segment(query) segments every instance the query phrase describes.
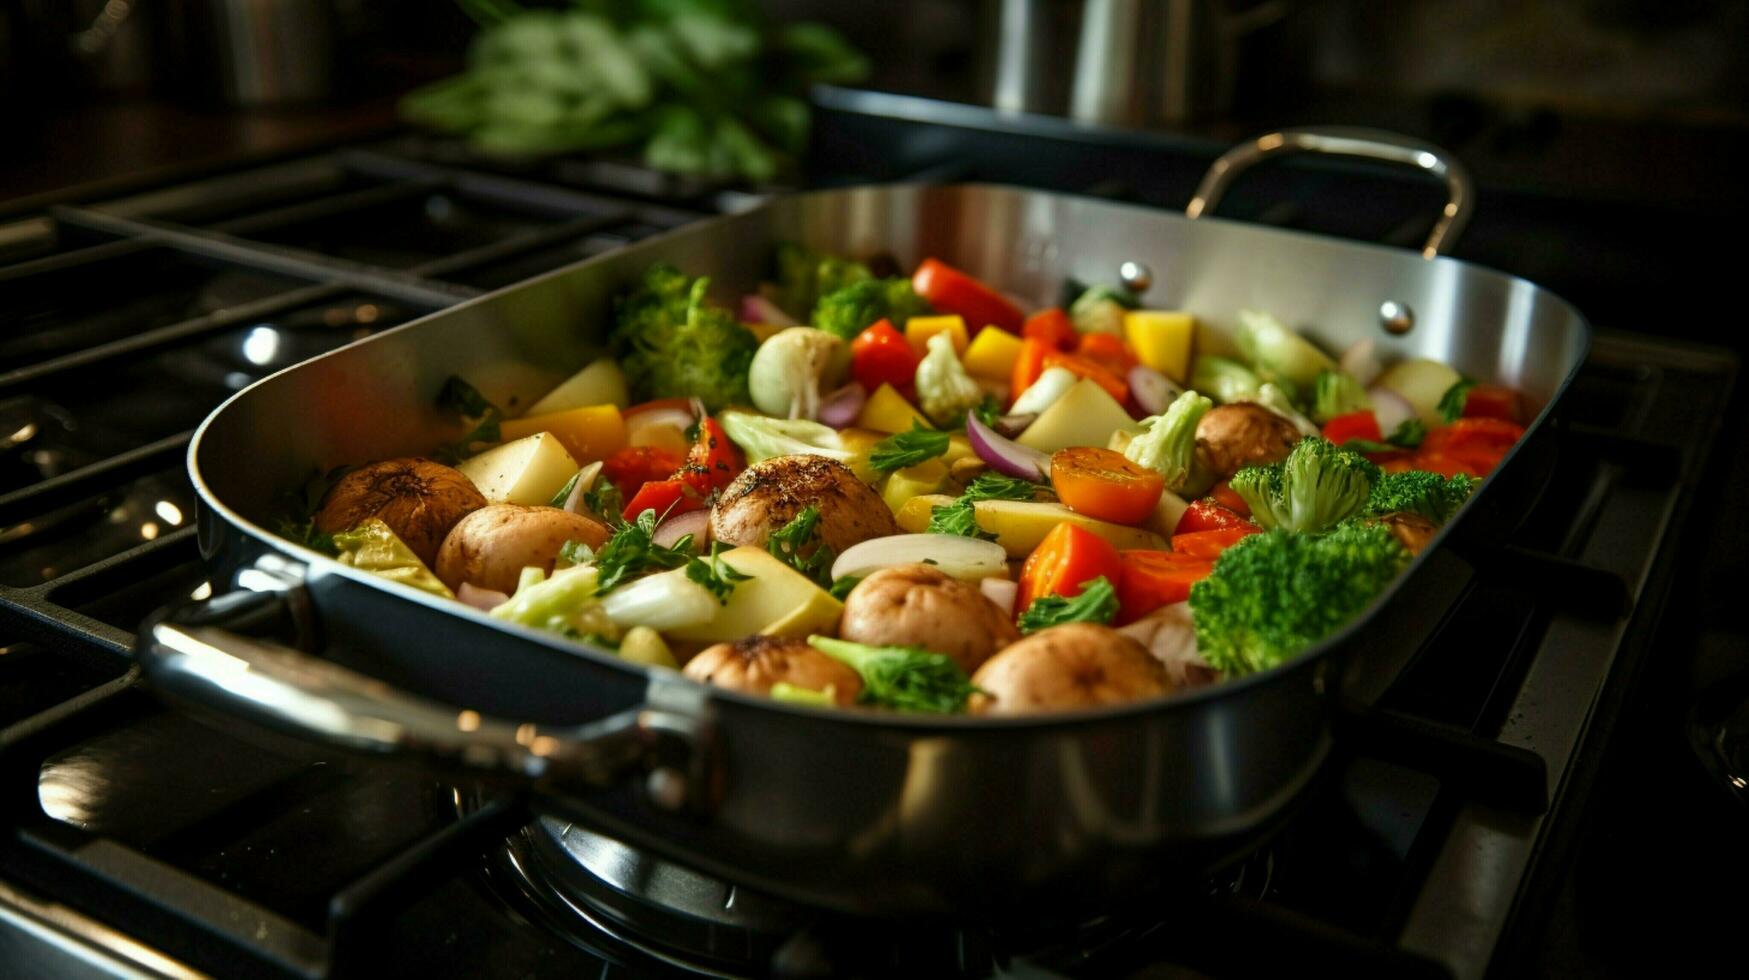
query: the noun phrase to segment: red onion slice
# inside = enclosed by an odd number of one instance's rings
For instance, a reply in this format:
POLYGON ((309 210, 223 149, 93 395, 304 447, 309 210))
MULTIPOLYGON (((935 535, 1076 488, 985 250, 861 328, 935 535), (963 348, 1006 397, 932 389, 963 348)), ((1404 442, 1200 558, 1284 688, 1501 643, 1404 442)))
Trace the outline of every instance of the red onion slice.
POLYGON ((481 611, 488 611, 508 601, 509 597, 505 593, 480 587, 464 582, 456 591, 456 599, 481 611))
POLYGON ((742 297, 739 309, 739 318, 742 322, 761 323, 787 328, 798 325, 797 321, 768 299, 758 294, 747 294, 742 297))
POLYGON ((1131 393, 1140 407, 1149 415, 1160 415, 1184 390, 1162 373, 1139 363, 1130 369, 1127 378, 1131 393))
POLYGON ((867 398, 867 391, 860 383, 852 382, 826 396, 821 402, 818 412, 818 421, 835 429, 842 429, 853 425, 860 414, 867 398))
POLYGON ((1382 434, 1389 436, 1405 421, 1417 415, 1413 405, 1398 392, 1379 386, 1375 386, 1367 390, 1368 397, 1371 401, 1375 418, 1382 434))
POLYGON ((673 548, 682 536, 689 534, 694 535, 693 546, 697 551, 707 543, 710 533, 710 509, 691 511, 669 517, 658 526, 653 536, 653 542, 657 545, 666 548, 673 548))
POLYGON ((1371 385, 1383 371, 1383 366, 1377 354, 1375 341, 1371 338, 1362 338, 1350 346, 1341 356, 1339 365, 1342 370, 1350 375, 1362 386, 1371 385))
POLYGON ((974 413, 967 416, 967 431, 968 439, 976 455, 992 468, 1005 475, 1035 481, 1042 481, 1048 478, 1050 470, 1049 457, 1045 454, 1022 445, 1001 435, 977 418, 974 413))
POLYGON ((1024 413, 999 416, 995 428, 1000 434, 1010 438, 1017 436, 1036 420, 1039 413, 1024 413))

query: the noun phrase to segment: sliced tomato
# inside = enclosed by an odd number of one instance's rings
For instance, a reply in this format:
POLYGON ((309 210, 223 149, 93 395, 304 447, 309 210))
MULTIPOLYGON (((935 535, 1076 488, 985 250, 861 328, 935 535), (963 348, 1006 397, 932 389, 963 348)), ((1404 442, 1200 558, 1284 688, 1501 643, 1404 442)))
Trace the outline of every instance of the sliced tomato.
POLYGON ((1120 607, 1117 621, 1120 625, 1135 621, 1164 606, 1187 600, 1193 584, 1212 573, 1214 562, 1165 551, 1149 550, 1133 550, 1120 553, 1121 579, 1117 584, 1120 607))
POLYGON ((1040 340, 1052 348, 1064 351, 1074 350, 1078 336, 1067 313, 1060 308, 1050 307, 1036 312, 1026 318, 1021 334, 1024 338, 1040 340))
POLYGON ((1253 524, 1173 535, 1172 548, 1174 553, 1213 561, 1227 548, 1248 536, 1259 533, 1261 529, 1253 524))
POLYGON ((1122 378, 1138 363, 1136 358, 1122 338, 1113 334, 1091 333, 1080 335, 1074 351, 1079 356, 1098 364, 1122 378))
POLYGON ((1022 346, 1011 373, 1009 395, 1011 404, 1029 387, 1038 380, 1044 369, 1044 358, 1056 349, 1050 344, 1037 338, 1029 338, 1022 341, 1022 346))
POLYGON ((920 264, 912 277, 912 287, 939 312, 960 315, 973 336, 986 326, 995 325, 1011 333, 1020 333, 1024 319, 1021 310, 995 290, 978 280, 934 258, 928 258, 920 264))
POLYGON ((1492 418, 1517 423, 1521 416, 1520 396, 1516 390, 1505 386, 1489 384, 1477 384, 1468 389, 1463 409, 1463 418, 1492 418))
POLYGON ((1324 426, 1322 432, 1325 439, 1339 446, 1356 439, 1379 443, 1383 442, 1383 434, 1373 412, 1369 408, 1331 418, 1324 426))
POLYGON ((698 436, 676 475, 701 497, 709 497, 711 493, 725 489, 744 468, 742 456, 719 423, 713 418, 707 417, 699 422, 698 436))
POLYGON ((601 475, 615 485, 624 497, 632 497, 646 482, 664 480, 672 476, 682 463, 681 454, 665 448, 653 446, 631 446, 618 451, 604 461, 601 475))
POLYGON ((1524 433, 1524 426, 1500 418, 1460 418, 1452 424, 1431 430, 1424 439, 1417 455, 1447 457, 1482 475, 1490 473, 1524 433))
POLYGON ((884 383, 902 391, 907 389, 912 385, 920 356, 888 319, 883 318, 863 330, 853 341, 851 347, 851 372, 856 381, 872 393, 884 383))
POLYGON ((1122 375, 1107 368, 1104 364, 1079 355, 1050 350, 1045 353, 1043 360, 1043 368, 1062 367, 1082 378, 1094 381, 1107 391, 1120 404, 1126 401, 1129 393, 1128 384, 1122 375))
POLYGON ((1026 559, 1022 567, 1015 610, 1024 612, 1036 598, 1051 595, 1078 596, 1086 583, 1103 576, 1117 586, 1121 575, 1121 566, 1116 548, 1101 537, 1072 524, 1064 523, 1056 526, 1026 559))
POLYGON ((1257 526, 1231 509, 1207 497, 1191 502, 1174 529, 1174 536, 1206 531, 1240 527, 1257 528, 1257 526))
POLYGON ((1241 517, 1248 520, 1251 515, 1250 505, 1237 492, 1232 490, 1228 479, 1216 482, 1207 495, 1220 505, 1225 507, 1241 517))
POLYGON ((630 522, 647 510, 654 510, 659 520, 675 514, 701 509, 707 506, 704 501, 692 494, 686 482, 680 479, 666 479, 645 482, 624 507, 621 517, 630 522))
POLYGON ((1136 464, 1117 452, 1095 447, 1070 447, 1051 455, 1051 482, 1061 502, 1076 512, 1102 520, 1123 524, 1138 524, 1152 513, 1163 492, 1164 480, 1161 474, 1136 464))

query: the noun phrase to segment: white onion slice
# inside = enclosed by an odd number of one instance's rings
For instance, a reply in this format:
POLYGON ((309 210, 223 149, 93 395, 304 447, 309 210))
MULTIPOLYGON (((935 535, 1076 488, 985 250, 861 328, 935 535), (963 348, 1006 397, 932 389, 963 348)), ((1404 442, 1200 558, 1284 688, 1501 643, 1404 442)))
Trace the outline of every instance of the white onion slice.
POLYGON ((1012 617, 1018 594, 1018 583, 1005 578, 987 577, 979 581, 980 591, 1006 614, 1012 617))
POLYGON ((1139 363, 1129 371, 1127 378, 1131 393, 1140 407, 1149 415, 1160 415, 1183 392, 1182 388, 1160 372, 1139 363))
POLYGON ((585 513, 584 495, 592 489, 604 464, 603 461, 598 460, 582 467, 569 493, 560 508, 572 513, 581 514, 585 513))
POLYGON ((625 418, 628 444, 632 446, 649 446, 671 448, 686 446, 685 432, 698 420, 691 411, 682 407, 651 408, 625 418))
POLYGON ((508 601, 510 596, 496 590, 486 589, 465 582, 455 591, 456 598, 466 604, 483 611, 488 611, 508 601))
POLYGON ((1380 386, 1375 386, 1366 391, 1382 435, 1390 436, 1404 421, 1416 416, 1414 406, 1400 394, 1390 389, 1380 386))
POLYGON ((694 537, 692 545, 695 550, 702 550, 702 546, 708 543, 710 528, 710 509, 701 509, 674 515, 661 522, 656 529, 652 537, 653 543, 666 548, 673 548, 680 538, 691 533, 694 537))
POLYGON ((1007 573, 1007 552, 995 542, 953 535, 919 533, 889 536, 868 540, 852 546, 839 555, 831 570, 834 579, 848 575, 862 577, 884 568, 905 564, 929 563, 948 576, 969 582, 1007 573))
POLYGON ((1377 354, 1375 341, 1371 338, 1363 338, 1352 345, 1342 354, 1339 365, 1342 370, 1350 375, 1363 386, 1371 385, 1383 371, 1383 365, 1377 354))
POLYGON ((686 577, 683 569, 676 570, 642 578, 620 587, 600 598, 602 609, 615 624, 623 627, 646 626, 659 631, 700 625, 711 620, 719 607, 716 598, 704 588, 686 577))
POLYGON ((1041 413, 1069 390, 1079 379, 1074 373, 1060 366, 1045 369, 1035 381, 1022 392, 1018 394, 1009 410, 1013 414, 1041 413))

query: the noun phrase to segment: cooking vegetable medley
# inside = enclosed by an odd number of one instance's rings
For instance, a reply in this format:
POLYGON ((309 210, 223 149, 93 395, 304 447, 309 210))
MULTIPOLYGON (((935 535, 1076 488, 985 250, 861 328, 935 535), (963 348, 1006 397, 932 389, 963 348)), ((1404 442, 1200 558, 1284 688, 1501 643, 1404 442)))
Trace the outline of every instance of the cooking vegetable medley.
POLYGON ((1124 288, 1067 283, 1062 306, 1029 311, 996 288, 931 257, 906 276, 889 257, 859 261, 785 244, 774 257, 772 280, 731 308, 712 302, 708 280, 659 264, 616 300, 610 352, 510 419, 459 377, 439 397, 464 434, 428 457, 377 461, 312 481, 283 533, 340 561, 479 608, 496 619, 562 635, 706 683, 822 708, 1006 714, 1064 710, 1150 698, 1275 667, 1361 615, 1523 435, 1519 395, 1425 359, 1386 363, 1367 340, 1334 357, 1266 311, 1243 311, 1230 338, 1202 329, 1190 312, 1150 309, 1124 288))

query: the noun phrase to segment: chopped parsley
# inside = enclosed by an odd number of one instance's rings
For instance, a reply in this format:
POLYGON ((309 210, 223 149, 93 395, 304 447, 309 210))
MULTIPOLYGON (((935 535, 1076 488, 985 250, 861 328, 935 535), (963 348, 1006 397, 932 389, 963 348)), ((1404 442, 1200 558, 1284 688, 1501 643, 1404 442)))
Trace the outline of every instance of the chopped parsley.
POLYGON ((1022 633, 1029 634, 1049 627, 1076 622, 1092 622, 1107 625, 1115 618, 1119 604, 1114 586, 1106 577, 1101 576, 1083 584, 1083 592, 1072 598, 1055 595, 1038 597, 1021 615, 1017 623, 1022 633))
POLYGON ((830 571, 838 555, 834 549, 819 540, 818 528, 820 513, 818 507, 809 504, 782 528, 768 536, 768 550, 773 556, 822 586, 831 585, 830 571), (803 553, 811 544, 814 549, 804 558, 803 553))
MULTIPOLYGON (((713 542, 708 561, 694 556, 686 563, 686 577, 710 591, 721 605, 727 605, 738 583, 754 577, 738 571, 720 558, 722 542, 713 542)), ((678 544, 690 545, 691 535, 686 535, 678 544)))
POLYGON ((583 500, 585 508, 599 517, 611 527, 622 527, 626 523, 622 515, 624 508, 623 498, 617 487, 610 481, 604 478, 598 478, 596 485, 584 493, 583 500))
POLYGON ((441 448, 433 455, 438 461, 452 464, 474 453, 481 444, 497 443, 501 438, 500 423, 503 413, 470 384, 458 376, 452 375, 446 380, 437 397, 437 406, 441 409, 475 426, 455 442, 441 448))
POLYGON ((839 577, 833 581, 828 589, 829 594, 834 598, 843 602, 848 595, 862 580, 862 576, 845 575, 839 577))
POLYGON ((933 508, 926 532, 981 538, 985 540, 995 540, 997 535, 984 531, 976 521, 975 503, 982 500, 1034 500, 1043 488, 1038 484, 1025 480, 999 474, 987 473, 976 477, 954 504, 933 508))
POLYGON ((1454 422, 1462 418, 1469 391, 1476 385, 1475 381, 1466 377, 1455 383, 1443 394, 1437 405, 1437 411, 1446 422, 1454 422))
POLYGON ((883 474, 917 465, 942 455, 947 451, 951 439, 948 432, 924 428, 920 423, 914 421, 912 429, 908 432, 895 434, 875 444, 869 457, 870 467, 883 474))
POLYGON ((606 594, 631 579, 645 573, 682 567, 695 559, 692 550, 692 535, 685 535, 671 547, 665 548, 654 543, 653 537, 657 522, 655 510, 644 510, 634 521, 621 523, 619 528, 593 557, 598 573, 597 594, 606 594))

